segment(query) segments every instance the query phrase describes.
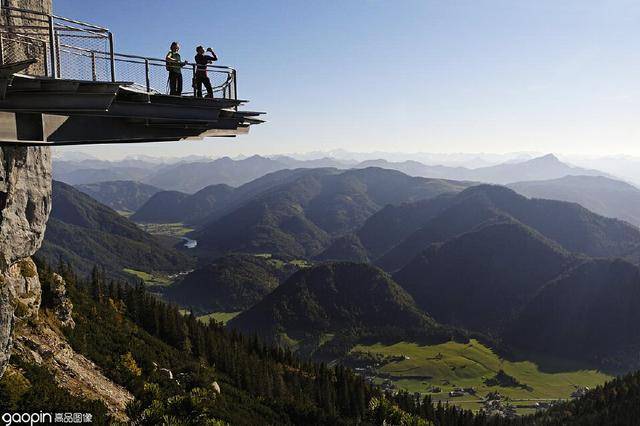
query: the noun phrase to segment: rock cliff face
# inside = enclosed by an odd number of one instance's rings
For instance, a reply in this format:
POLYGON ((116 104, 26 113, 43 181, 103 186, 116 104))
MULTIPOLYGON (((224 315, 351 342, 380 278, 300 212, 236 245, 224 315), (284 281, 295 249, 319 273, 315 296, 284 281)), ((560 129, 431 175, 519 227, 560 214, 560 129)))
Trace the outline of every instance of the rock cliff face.
POLYGON ((4 371, 11 352, 13 327, 16 320, 37 317, 41 294, 37 270, 30 257, 38 250, 42 241, 51 206, 51 156, 49 147, 5 147, 0 148, 0 377, 4 371))

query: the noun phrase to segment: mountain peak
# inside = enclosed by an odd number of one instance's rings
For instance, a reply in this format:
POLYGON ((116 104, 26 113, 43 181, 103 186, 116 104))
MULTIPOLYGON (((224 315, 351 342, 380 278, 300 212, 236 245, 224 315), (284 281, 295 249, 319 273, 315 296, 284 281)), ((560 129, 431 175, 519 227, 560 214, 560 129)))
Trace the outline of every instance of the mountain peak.
POLYGON ((530 160, 527 162, 548 163, 561 163, 561 161, 558 157, 551 153, 550 153, 543 156, 537 157, 530 160))

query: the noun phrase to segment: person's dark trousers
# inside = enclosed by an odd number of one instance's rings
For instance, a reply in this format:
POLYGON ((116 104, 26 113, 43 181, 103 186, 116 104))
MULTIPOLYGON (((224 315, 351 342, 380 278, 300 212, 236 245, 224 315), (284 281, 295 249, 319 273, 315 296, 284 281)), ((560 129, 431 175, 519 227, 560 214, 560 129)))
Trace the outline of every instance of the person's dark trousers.
POLYGON ((181 96, 182 92, 183 85, 182 74, 179 72, 169 71, 169 79, 170 95, 181 96))
POLYGON ((196 97, 202 97, 202 85, 204 85, 207 91, 207 97, 212 98, 213 96, 213 91, 211 83, 209 77, 206 75, 200 75, 196 74, 195 81, 195 87, 196 97))

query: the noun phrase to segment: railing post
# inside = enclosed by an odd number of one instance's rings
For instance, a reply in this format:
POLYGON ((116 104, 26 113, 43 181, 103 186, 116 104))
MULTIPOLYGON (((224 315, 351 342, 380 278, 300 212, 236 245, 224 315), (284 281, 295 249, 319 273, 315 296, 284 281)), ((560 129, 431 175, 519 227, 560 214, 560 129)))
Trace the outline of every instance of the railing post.
POLYGON ((60 44, 59 36, 58 32, 54 30, 55 32, 55 41, 56 63, 56 78, 60 78, 62 75, 61 65, 60 44))
POLYGON ((145 64, 145 74, 146 88, 147 92, 150 92, 150 79, 149 70, 149 60, 145 58, 144 62, 145 64))
POLYGON ((93 50, 91 53, 91 57, 92 75, 92 79, 93 81, 97 81, 97 77, 96 60, 95 52, 93 50))
MULTIPOLYGON (((237 77, 235 68, 232 72, 233 80, 233 99, 237 101, 237 81, 236 77, 237 77)), ((238 106, 236 104, 235 108, 236 112, 238 110, 238 106)))
POLYGON ((4 64, 4 52, 2 36, 0 33, 0 64, 4 64))
POLYGON ((197 96, 196 91, 196 72, 197 66, 196 64, 192 64, 192 82, 193 96, 195 97, 197 96))
POLYGON ((53 78, 57 78, 57 65, 56 65, 58 61, 56 57, 56 49, 54 31, 54 27, 53 16, 48 16, 49 34, 49 46, 51 62, 51 75, 53 78))
POLYGON ((47 50, 46 42, 43 41, 42 44, 43 60, 44 58, 43 64, 45 77, 47 77, 50 75, 47 50))
POLYGON ((109 45, 110 63, 111 77, 111 81, 114 82, 116 81, 115 69, 114 48, 113 37, 111 32, 110 31, 108 37, 109 45))

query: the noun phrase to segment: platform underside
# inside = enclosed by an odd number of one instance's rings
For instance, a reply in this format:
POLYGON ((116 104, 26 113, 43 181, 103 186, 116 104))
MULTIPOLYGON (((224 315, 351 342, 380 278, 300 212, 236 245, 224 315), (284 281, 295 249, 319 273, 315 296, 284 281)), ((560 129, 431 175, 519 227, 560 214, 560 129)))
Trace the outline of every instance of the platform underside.
POLYGON ((141 91, 128 82, 97 82, 31 77, 18 74, 12 76, 4 97, 0 102, 0 143, 26 145, 62 145, 132 143, 202 139, 206 137, 231 137, 247 133, 251 125, 264 122, 257 117, 264 113, 236 110, 247 101, 229 99, 184 97, 172 96, 141 91))

